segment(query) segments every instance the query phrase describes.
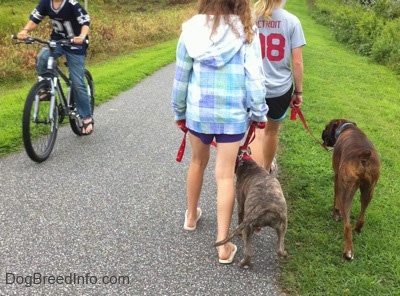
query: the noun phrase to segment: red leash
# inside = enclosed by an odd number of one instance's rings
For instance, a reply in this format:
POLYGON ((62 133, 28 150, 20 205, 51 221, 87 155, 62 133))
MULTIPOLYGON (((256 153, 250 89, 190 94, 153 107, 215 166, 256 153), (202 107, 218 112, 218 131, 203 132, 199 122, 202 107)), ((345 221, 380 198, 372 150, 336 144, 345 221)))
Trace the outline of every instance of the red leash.
POLYGON ((176 157, 176 161, 181 162, 183 157, 186 145, 186 135, 188 131, 188 130, 186 127, 186 121, 184 120, 180 120, 182 121, 178 121, 178 126, 184 133, 184 135, 179 149, 176 157))
MULTIPOLYGON (((239 149, 243 150, 247 149, 248 145, 254 140, 255 136, 255 131, 256 127, 260 128, 261 129, 265 128, 265 122, 252 122, 252 123, 249 128, 246 139, 243 145, 241 145, 239 149)), ((184 133, 184 135, 180 146, 176 157, 176 161, 181 162, 183 157, 186 145, 186 135, 188 131, 185 124, 186 124, 185 120, 180 120, 182 121, 178 121, 178 126, 184 133)), ((216 147, 217 145, 213 140, 212 145, 216 147)))
POLYGON ((255 136, 255 130, 256 128, 263 129, 265 128, 265 122, 252 122, 249 128, 246 139, 244 143, 244 144, 239 147, 239 150, 245 150, 247 149, 249 144, 254 140, 255 136))
POLYGON ((325 150, 329 152, 329 150, 323 143, 319 142, 312 132, 308 126, 304 117, 299 107, 294 107, 296 108, 292 108, 291 113, 290 120, 295 121, 297 115, 299 116, 305 128, 318 144, 325 150))

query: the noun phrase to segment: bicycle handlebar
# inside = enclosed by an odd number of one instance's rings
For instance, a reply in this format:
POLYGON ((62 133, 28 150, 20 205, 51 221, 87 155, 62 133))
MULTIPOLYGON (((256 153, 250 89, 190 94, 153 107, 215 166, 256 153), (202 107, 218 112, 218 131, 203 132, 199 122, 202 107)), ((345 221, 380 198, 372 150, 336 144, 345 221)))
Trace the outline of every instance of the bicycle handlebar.
MULTIPOLYGON (((72 39, 51 40, 44 40, 37 38, 29 36, 24 40, 21 40, 21 43, 30 44, 37 42, 37 43, 46 44, 50 46, 53 41, 55 44, 66 45, 64 46, 81 45, 79 44, 75 44, 72 39)), ((14 34, 10 37, 13 39, 19 39, 16 37, 18 36, 14 34)), ((84 43, 89 44, 89 40, 85 39, 84 42, 84 43)))

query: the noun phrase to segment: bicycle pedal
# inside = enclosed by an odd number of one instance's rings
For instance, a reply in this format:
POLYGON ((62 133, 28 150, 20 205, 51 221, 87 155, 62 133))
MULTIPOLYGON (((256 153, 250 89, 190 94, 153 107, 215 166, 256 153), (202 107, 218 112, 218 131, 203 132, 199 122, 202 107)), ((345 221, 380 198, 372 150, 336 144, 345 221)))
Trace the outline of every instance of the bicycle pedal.
POLYGON ((70 118, 73 118, 75 121, 78 127, 81 128, 82 126, 82 121, 78 113, 76 112, 71 112, 70 114, 70 118))

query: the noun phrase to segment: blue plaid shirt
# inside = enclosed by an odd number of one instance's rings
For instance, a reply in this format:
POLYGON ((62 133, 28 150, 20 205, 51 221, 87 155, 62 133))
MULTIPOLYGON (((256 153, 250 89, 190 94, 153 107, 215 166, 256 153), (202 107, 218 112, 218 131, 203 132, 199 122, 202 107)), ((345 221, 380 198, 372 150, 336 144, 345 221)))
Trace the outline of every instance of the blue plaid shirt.
POLYGON ((247 131, 249 119, 259 122, 265 122, 268 108, 265 102, 265 77, 263 73, 259 37, 255 36, 252 44, 245 44, 243 31, 240 21, 238 20, 240 37, 234 33, 226 34, 220 31, 226 29, 222 23, 219 29, 220 36, 216 36, 216 40, 210 41, 210 31, 204 27, 203 15, 198 15, 184 24, 182 33, 178 42, 176 54, 176 67, 172 95, 172 105, 176 121, 185 119, 188 128, 200 133, 211 134, 239 134, 247 131))

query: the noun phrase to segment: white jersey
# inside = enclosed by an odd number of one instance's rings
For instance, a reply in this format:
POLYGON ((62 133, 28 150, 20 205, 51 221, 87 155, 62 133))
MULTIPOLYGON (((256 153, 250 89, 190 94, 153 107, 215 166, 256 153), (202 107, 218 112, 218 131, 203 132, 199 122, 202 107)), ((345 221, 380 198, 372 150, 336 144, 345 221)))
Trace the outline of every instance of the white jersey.
POLYGON ((273 10, 271 19, 267 20, 263 17, 258 19, 256 23, 259 29, 263 62, 263 65, 267 81, 267 92, 266 97, 271 98, 280 96, 286 93, 293 84, 291 65, 291 53, 292 49, 304 46, 306 42, 300 21, 296 16, 281 8, 273 10))

